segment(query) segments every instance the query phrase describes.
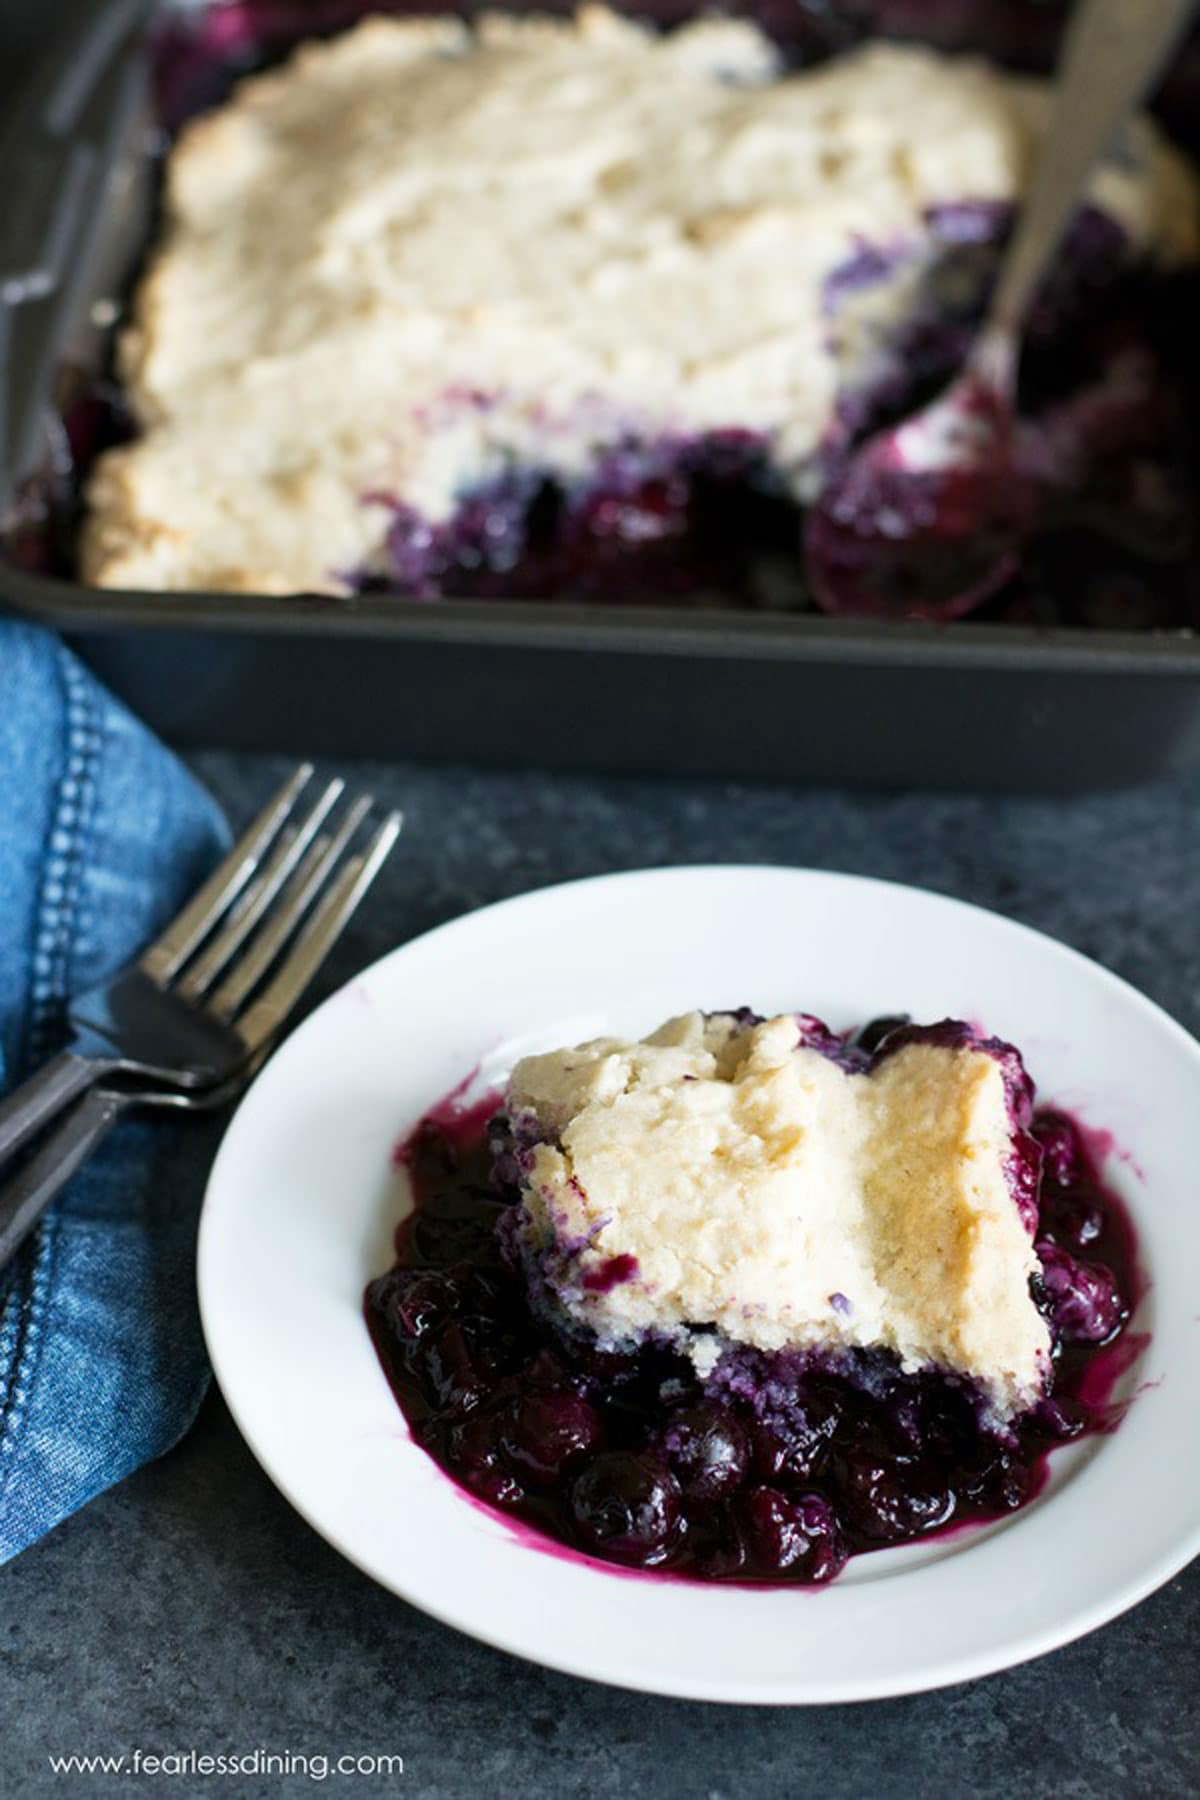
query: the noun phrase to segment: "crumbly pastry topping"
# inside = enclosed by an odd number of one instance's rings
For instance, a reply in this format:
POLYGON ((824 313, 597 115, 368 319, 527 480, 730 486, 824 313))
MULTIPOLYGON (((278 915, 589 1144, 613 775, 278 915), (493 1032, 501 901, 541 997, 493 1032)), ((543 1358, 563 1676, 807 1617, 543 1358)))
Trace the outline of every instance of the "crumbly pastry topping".
POLYGON ((910 1370, 931 1365, 972 1378, 1002 1414, 1027 1406, 1042 1392, 1049 1369, 1050 1333, 1029 1291, 1038 1258, 1008 1182, 1013 1132, 1000 1064, 986 1051, 913 1041, 881 1059, 869 1073, 852 1072, 802 1042, 797 1020, 787 1015, 747 1028, 730 1016, 693 1013, 669 1022, 641 1043, 609 1039, 521 1061, 510 1080, 509 1111, 536 1143, 523 1182, 522 1231, 528 1254, 540 1264, 552 1304, 614 1346, 655 1332, 689 1350, 703 1374, 730 1341, 766 1350, 886 1346, 910 1370))
MULTIPOLYGON (((379 560, 395 504, 437 523, 453 513, 461 493, 525 462, 571 482, 620 440, 740 429, 762 434, 778 476, 800 496, 839 393, 911 303, 914 275, 937 253, 928 210, 966 200, 1007 202, 1019 195, 1048 106, 1047 86, 916 48, 874 45, 811 71, 779 78, 769 41, 752 25, 710 18, 663 37, 591 5, 571 21, 486 15, 472 29, 453 19, 369 20, 340 38, 302 48, 283 69, 243 82, 232 102, 186 129, 168 164, 166 240, 140 290, 121 360, 143 435, 101 459, 90 487, 83 573, 99 585, 268 592, 345 591, 351 574, 379 560), (875 286, 861 328, 831 333, 827 282, 863 244, 903 248, 894 273, 875 286)), ((1092 196, 1126 231, 1132 252, 1168 261, 1196 255, 1196 178, 1147 122, 1136 123, 1092 196)))

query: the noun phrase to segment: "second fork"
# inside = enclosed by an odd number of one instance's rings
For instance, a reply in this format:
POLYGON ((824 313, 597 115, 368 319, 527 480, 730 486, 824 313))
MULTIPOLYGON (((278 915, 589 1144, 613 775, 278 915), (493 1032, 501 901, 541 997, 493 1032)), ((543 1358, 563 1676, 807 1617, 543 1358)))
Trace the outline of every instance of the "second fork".
POLYGON ((70 1004, 73 1037, 67 1048, 0 1103, 0 1160, 13 1153, 96 1081, 115 1075, 198 1092, 230 1078, 262 1049, 294 1006, 395 842, 403 821, 399 813, 388 814, 360 852, 349 852, 373 802, 364 795, 350 805, 336 830, 323 831, 346 784, 332 780, 303 818, 293 823, 297 800, 314 772, 308 763, 297 768, 211 876, 137 962, 70 1004))

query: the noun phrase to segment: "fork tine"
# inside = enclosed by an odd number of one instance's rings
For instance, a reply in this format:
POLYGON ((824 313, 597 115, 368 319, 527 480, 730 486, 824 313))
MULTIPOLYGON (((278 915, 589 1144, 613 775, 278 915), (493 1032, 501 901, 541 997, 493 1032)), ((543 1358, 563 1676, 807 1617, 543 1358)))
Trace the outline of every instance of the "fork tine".
POLYGON ((208 1002, 208 1011, 223 1021, 229 1021, 270 968, 310 908, 329 875, 372 805, 371 796, 361 796, 350 808, 337 831, 330 836, 317 837, 284 890, 281 899, 234 968, 208 1002))
POLYGON ((403 814, 393 811, 374 833, 365 850, 346 862, 301 933, 292 952, 260 998, 251 1005, 234 1026, 251 1054, 272 1038, 316 975, 388 856, 402 828, 403 814))
POLYGON ((140 971, 159 985, 165 985, 191 955, 253 875, 314 769, 307 761, 298 766, 214 872, 139 960, 140 971))
MULTIPOLYGON (((296 827, 287 822, 281 829, 268 857, 265 868, 249 882, 226 912, 223 930, 240 918, 249 907, 253 906, 266 881, 270 878, 272 868, 278 858, 282 857, 295 840, 296 827)), ((200 955, 206 955, 208 951, 202 950, 200 955)))
POLYGON ((231 958, 257 925, 313 840, 331 809, 344 790, 345 782, 335 777, 327 786, 305 818, 295 830, 284 829, 261 874, 246 888, 221 929, 208 943, 178 981, 175 990, 183 999, 198 1000, 211 986, 231 958))

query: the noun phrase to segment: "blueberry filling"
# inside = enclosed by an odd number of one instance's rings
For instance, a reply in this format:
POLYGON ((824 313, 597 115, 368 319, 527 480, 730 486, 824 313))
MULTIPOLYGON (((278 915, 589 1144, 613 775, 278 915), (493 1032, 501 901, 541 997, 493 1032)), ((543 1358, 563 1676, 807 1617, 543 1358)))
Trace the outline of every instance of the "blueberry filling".
POLYGON ((359 591, 397 591, 428 600, 447 594, 484 598, 583 599, 635 602, 656 598, 679 603, 751 596, 755 559, 772 554, 794 558, 795 507, 777 492, 757 436, 731 428, 696 439, 626 437, 600 454, 588 475, 566 486, 550 468, 515 467, 467 491, 452 516, 434 525, 387 495, 369 496, 392 513, 384 548, 369 570, 350 571, 347 578, 359 591))
MULTIPOLYGON (((1052 1378, 1044 1398, 1016 1418, 998 1421, 969 1382, 931 1368, 907 1373, 883 1350, 767 1352, 729 1345, 705 1378, 677 1351, 651 1338, 635 1349, 611 1349, 563 1332, 535 1304, 511 1249, 523 1151, 521 1131, 489 1107, 434 1109, 401 1149, 414 1188, 415 1208, 396 1233, 396 1265, 366 1290, 366 1316, 374 1343, 416 1442, 469 1493, 562 1544, 609 1561, 704 1579, 818 1584, 836 1577, 850 1555, 914 1541, 952 1525, 1003 1517, 1037 1495, 1055 1445, 1117 1424, 1111 1386, 1138 1346, 1124 1331, 1141 1289, 1132 1230, 1120 1203, 1104 1186, 1083 1132, 1060 1110, 1033 1111, 1027 1080, 1014 1079, 1009 1098, 1014 1121, 1028 1124, 1028 1181, 1013 1191, 1035 1232, 1040 1271, 1032 1285, 1054 1342, 1052 1378)), ((895 1050, 918 1029, 893 1016, 836 1040, 813 1020, 809 1036, 854 1063, 895 1050)))
MULTIPOLYGON (((1194 347, 1182 321, 1194 308, 1197 277, 1129 268, 1119 227, 1095 210, 1083 212, 1028 324, 1010 482, 1000 484, 980 538, 941 547, 933 532, 917 561, 891 558, 876 534, 859 545, 850 516, 833 551, 864 601, 856 610, 898 617, 951 617, 1133 629, 1194 626, 1200 619, 1193 515, 1195 456, 1186 414, 1197 405, 1194 347), (974 579, 979 566, 999 575, 984 584, 974 579)), ((393 514, 383 552, 370 568, 347 573, 359 591, 400 591, 416 597, 571 599, 811 610, 815 604, 802 555, 807 519, 825 520, 790 494, 764 440, 733 427, 696 438, 628 436, 598 453, 591 470, 566 485, 552 468, 515 467, 464 492, 454 514, 435 525, 383 495, 393 514)), ((834 481, 856 445, 942 391, 965 357, 1009 220, 1007 208, 964 202, 930 216, 938 252, 900 329, 877 342, 863 375, 845 381, 818 460, 824 481, 834 481)), ((861 244, 825 285, 832 341, 854 296, 886 279, 911 252, 861 244)), ((972 478, 955 471, 939 485, 938 507, 971 506, 972 478)), ((884 502, 873 486, 846 502, 872 518, 884 502)))

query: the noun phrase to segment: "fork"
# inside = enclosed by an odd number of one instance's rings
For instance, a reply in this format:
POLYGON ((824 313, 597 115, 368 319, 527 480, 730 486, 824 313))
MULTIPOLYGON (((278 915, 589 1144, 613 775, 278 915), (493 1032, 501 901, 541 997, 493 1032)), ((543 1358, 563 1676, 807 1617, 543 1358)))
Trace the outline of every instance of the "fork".
POLYGON ((373 803, 369 794, 352 801, 337 827, 323 830, 346 785, 339 777, 330 781, 303 817, 295 819, 298 799, 313 775, 312 765, 304 762, 295 770, 214 872, 142 956, 104 984, 75 999, 70 1006, 71 1043, 0 1104, 0 1160, 14 1152, 89 1088, 114 1076, 192 1093, 214 1088, 242 1070, 268 1045, 315 975, 392 848, 403 822, 400 812, 388 814, 361 851, 347 854, 373 803))
POLYGON ((238 1096, 264 1059, 269 1044, 260 1055, 217 1086, 197 1091, 92 1087, 68 1112, 0 1192, 0 1270, 4 1269, 53 1200, 126 1111, 135 1107, 179 1110, 190 1113, 216 1111, 238 1096))

